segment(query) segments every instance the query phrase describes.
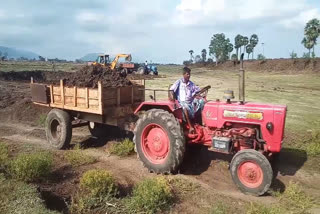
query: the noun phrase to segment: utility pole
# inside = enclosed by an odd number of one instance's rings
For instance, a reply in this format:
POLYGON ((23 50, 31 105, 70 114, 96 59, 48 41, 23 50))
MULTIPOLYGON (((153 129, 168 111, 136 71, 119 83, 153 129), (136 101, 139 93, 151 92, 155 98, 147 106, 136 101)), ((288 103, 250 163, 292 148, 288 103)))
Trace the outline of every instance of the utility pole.
POLYGON ((263 52, 263 56, 265 56, 264 53, 264 44, 266 43, 260 43, 262 44, 263 52))

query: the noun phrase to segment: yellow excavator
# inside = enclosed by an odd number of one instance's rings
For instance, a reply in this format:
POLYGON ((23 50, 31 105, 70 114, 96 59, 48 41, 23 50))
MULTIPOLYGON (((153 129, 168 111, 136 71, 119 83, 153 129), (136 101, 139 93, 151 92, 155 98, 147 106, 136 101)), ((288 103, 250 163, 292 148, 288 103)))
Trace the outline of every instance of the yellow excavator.
POLYGON ((110 61, 110 55, 106 54, 99 54, 95 62, 93 62, 93 65, 97 65, 98 64, 109 67, 111 70, 116 69, 121 71, 121 73, 132 73, 132 72, 134 69, 134 64, 132 63, 131 62, 132 59, 131 54, 117 54, 113 61, 110 61), (125 58, 125 60, 126 62, 118 64, 118 60, 121 58, 125 58))

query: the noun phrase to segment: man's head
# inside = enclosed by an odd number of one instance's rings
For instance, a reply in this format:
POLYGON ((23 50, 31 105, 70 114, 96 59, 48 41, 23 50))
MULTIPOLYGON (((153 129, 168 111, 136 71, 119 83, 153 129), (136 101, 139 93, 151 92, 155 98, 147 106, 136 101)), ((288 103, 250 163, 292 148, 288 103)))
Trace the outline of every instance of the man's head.
POLYGON ((186 83, 187 82, 188 82, 190 78, 191 74, 191 69, 187 67, 184 67, 183 70, 182 75, 183 73, 183 77, 186 83))

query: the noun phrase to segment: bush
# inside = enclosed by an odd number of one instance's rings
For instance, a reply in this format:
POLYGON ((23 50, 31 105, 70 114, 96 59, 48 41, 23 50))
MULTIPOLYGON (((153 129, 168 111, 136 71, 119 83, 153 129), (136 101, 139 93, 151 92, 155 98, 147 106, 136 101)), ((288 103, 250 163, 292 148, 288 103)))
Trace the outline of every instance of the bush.
POLYGON ((0 143, 0 167, 4 166, 8 161, 8 146, 2 143, 0 143))
POLYGON ((111 203, 109 202, 118 201, 114 197, 118 193, 116 184, 111 174, 104 170, 98 170, 97 169, 88 171, 84 174, 80 180, 80 190, 72 199, 71 205, 70 207, 71 213, 88 213, 93 207, 96 211, 101 210, 105 212, 111 208, 106 205, 111 203))
POLYGON ((79 150, 76 150, 72 151, 67 151, 67 153, 65 155, 66 160, 74 167, 80 166, 82 165, 94 163, 97 160, 94 157, 86 155, 83 151, 79 150))
POLYGON ((299 58, 297 56, 297 52, 296 54, 293 50, 290 54, 290 58, 293 59, 299 58))
POLYGON ((112 176, 108 171, 99 169, 93 169, 95 170, 90 170, 85 173, 84 174, 80 180, 80 188, 84 191, 91 192, 89 193, 93 196, 110 195, 115 196, 117 193, 117 187, 114 180, 112 176))
POLYGON ((132 212, 137 212, 154 213, 158 211, 162 210, 166 208, 171 204, 173 197, 172 191, 170 186, 167 180, 163 177, 155 177, 157 178, 147 179, 143 181, 134 187, 132 197, 129 202, 129 207, 132 212))
POLYGON ((11 162, 10 167, 10 171, 14 177, 25 181, 32 181, 36 179, 45 177, 49 174, 50 174, 53 164, 53 158, 51 154, 49 153, 41 152, 37 152, 39 153, 27 154, 20 154, 16 159, 11 162))
POLYGON ((126 138, 125 140, 124 140, 120 143, 112 144, 109 151, 110 151, 111 154, 114 154, 123 157, 123 156, 127 156, 133 153, 134 151, 134 143, 130 140, 126 138))
POLYGON ((264 55, 260 54, 258 54, 257 59, 258 60, 265 60, 266 58, 264 55))

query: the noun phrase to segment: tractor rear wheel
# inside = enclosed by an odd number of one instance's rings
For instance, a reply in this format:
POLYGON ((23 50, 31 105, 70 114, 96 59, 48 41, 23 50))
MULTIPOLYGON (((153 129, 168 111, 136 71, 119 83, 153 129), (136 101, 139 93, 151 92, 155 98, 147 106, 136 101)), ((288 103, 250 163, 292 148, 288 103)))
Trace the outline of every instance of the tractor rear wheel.
POLYGON ((233 158, 230 165, 230 170, 232 178, 234 182, 243 193, 258 196, 262 195, 267 192, 272 182, 273 176, 273 172, 270 163, 266 157, 258 151, 251 149, 246 149, 237 153, 233 158))
POLYGON ((58 109, 52 109, 47 115, 45 127, 47 139, 50 145, 56 149, 65 149, 70 143, 72 135, 72 129, 71 118, 69 114, 65 111, 58 109))
POLYGON ((138 155, 138 156, 143 163, 151 172, 160 173, 168 173, 175 172, 182 163, 185 151, 185 141, 183 132, 179 122, 174 116, 174 115, 166 111, 159 109, 153 109, 144 113, 137 122, 134 132, 134 141, 138 155))

